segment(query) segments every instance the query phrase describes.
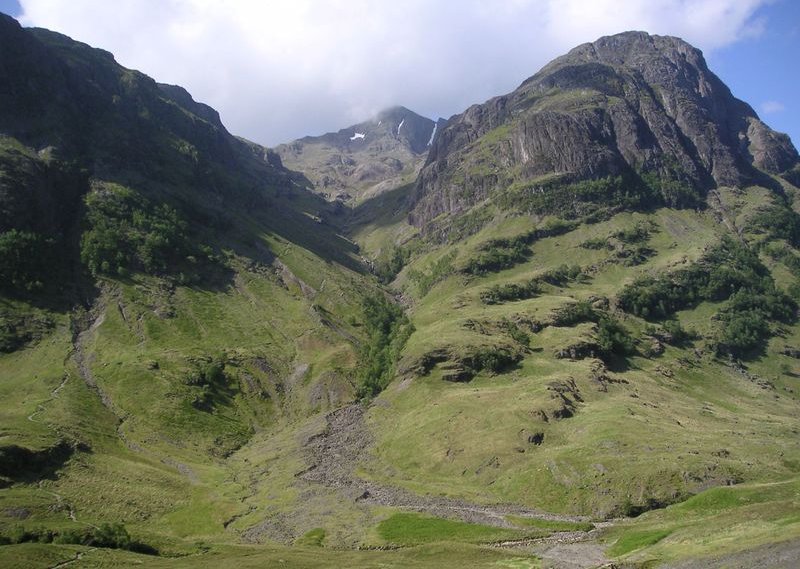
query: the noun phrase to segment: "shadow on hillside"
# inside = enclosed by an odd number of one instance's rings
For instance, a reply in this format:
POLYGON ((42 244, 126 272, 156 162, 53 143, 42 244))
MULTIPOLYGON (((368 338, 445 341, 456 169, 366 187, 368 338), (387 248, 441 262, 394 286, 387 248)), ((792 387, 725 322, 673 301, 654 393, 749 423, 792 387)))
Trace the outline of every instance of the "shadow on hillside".
POLYGON ((371 224, 381 227, 386 227, 403 220, 407 217, 410 198, 415 184, 411 183, 383 193, 369 199, 351 209, 346 222, 345 230, 349 235, 357 232, 359 228, 371 224))

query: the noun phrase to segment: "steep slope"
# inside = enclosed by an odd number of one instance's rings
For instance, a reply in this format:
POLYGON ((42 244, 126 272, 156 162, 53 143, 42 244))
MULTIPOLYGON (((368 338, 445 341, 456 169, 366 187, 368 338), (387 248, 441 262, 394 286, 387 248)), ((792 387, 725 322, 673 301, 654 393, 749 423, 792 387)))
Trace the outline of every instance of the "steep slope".
POLYGON ((781 174, 794 168, 799 158, 787 136, 770 130, 747 104, 734 98, 727 87, 708 69, 700 51, 677 38, 648 35, 642 32, 627 32, 578 47, 552 62, 510 94, 487 101, 451 118, 436 138, 417 185, 412 221, 422 226, 439 215, 457 213, 490 198, 498 207, 520 211, 579 214, 601 207, 618 206, 625 200, 647 205, 685 206, 699 202, 708 190, 718 186, 740 186, 763 182, 763 174, 781 174), (611 179, 607 187, 573 187, 577 181, 611 179))
POLYGON ((273 152, 230 135, 213 109, 196 102, 180 87, 161 85, 141 73, 120 67, 111 55, 46 30, 24 29, 12 19, 0 14, 0 377, 0 534, 29 541, 22 528, 46 527, 79 544, 93 541, 83 530, 121 521, 150 545, 166 552, 180 551, 187 535, 224 537, 226 524, 241 513, 242 501, 251 491, 248 470, 233 470, 227 458, 258 437, 353 399, 355 388, 351 377, 363 328, 359 324, 361 298, 375 289, 350 242, 339 235, 334 210, 322 199, 298 186, 273 152))
POLYGON ((293 142, 276 147, 275 151, 289 168, 303 172, 310 182, 310 188, 331 200, 340 200, 347 203, 355 203, 412 182, 427 154, 437 124, 403 107, 394 107, 383 111, 371 119, 336 132, 314 137, 308 136, 293 142))

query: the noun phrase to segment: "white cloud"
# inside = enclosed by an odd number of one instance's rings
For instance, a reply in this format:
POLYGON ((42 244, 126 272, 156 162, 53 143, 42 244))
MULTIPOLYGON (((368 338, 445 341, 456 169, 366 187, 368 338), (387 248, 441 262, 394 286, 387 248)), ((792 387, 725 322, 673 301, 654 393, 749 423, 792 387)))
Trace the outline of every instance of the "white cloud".
POLYGON ((510 91, 551 59, 578 44, 631 28, 679 36, 707 51, 759 34, 764 26, 755 11, 770 0, 495 0, 406 0, 397 3, 378 0, 251 0, 70 0, 21 0, 24 24, 50 28, 114 53, 121 64, 141 70, 159 81, 181 84, 196 98, 217 108, 230 131, 268 145, 339 128, 361 121, 388 105, 401 104, 428 116, 447 116, 492 96, 510 91))
POLYGON ((762 103, 760 107, 762 112, 765 114, 771 114, 778 113, 785 110, 785 105, 778 101, 770 100, 762 103))

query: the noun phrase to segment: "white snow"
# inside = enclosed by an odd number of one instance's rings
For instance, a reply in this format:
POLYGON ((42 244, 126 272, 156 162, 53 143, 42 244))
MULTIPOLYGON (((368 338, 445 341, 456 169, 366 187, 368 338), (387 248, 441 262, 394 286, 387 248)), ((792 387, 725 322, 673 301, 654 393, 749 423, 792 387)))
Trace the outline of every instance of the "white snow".
POLYGON ((398 126, 397 131, 397 135, 401 134, 400 133, 400 130, 402 127, 405 121, 405 119, 404 118, 398 126))
POLYGON ((427 144, 427 146, 431 146, 435 136, 438 127, 438 123, 439 122, 435 123, 429 140, 427 144))
POLYGON ((381 119, 378 123, 378 126, 381 126, 382 122, 382 121, 381 119))
POLYGON ((365 137, 365 133, 363 133, 355 132, 353 136, 351 137, 350 138, 351 141, 354 141, 358 139, 364 139, 365 137))

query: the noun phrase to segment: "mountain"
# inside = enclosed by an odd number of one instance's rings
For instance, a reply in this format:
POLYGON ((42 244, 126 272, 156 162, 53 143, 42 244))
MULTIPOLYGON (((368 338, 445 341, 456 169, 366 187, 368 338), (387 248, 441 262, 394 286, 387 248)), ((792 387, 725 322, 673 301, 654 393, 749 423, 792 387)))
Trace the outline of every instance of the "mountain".
POLYGON ((0 566, 166 566, 409 567, 790 566, 800 561, 797 497, 800 486, 800 449, 797 444, 800 271, 797 153, 785 137, 769 130, 707 70, 699 52, 677 39, 629 32, 582 46, 546 67, 516 91, 437 124, 398 107, 358 125, 270 150, 230 134, 215 111, 186 92, 119 65, 109 53, 0 15, 0 566))
MULTIPOLYGON (((700 51, 677 38, 654 36, 641 32, 628 32, 579 46, 549 64, 511 93, 474 106, 451 118, 436 138, 417 185, 412 221, 420 227, 439 215, 457 213, 490 198, 500 206, 552 214, 558 208, 571 208, 576 215, 593 208, 594 196, 576 196, 570 185, 587 180, 625 178, 628 186, 638 181, 640 197, 649 204, 686 205, 701 200, 708 191, 719 186, 741 186, 759 182, 765 174, 778 175, 797 167, 798 155, 787 136, 770 130, 747 104, 733 97, 729 89, 708 68, 700 51)), ((598 198, 607 207, 607 194, 598 198)))
POLYGON ((310 188, 331 200, 336 199, 349 203, 363 200, 413 181, 426 156, 435 131, 436 123, 403 107, 393 107, 383 111, 370 120, 330 133, 315 137, 308 136, 288 144, 278 146, 274 149, 287 167, 304 173, 310 183, 310 188))

